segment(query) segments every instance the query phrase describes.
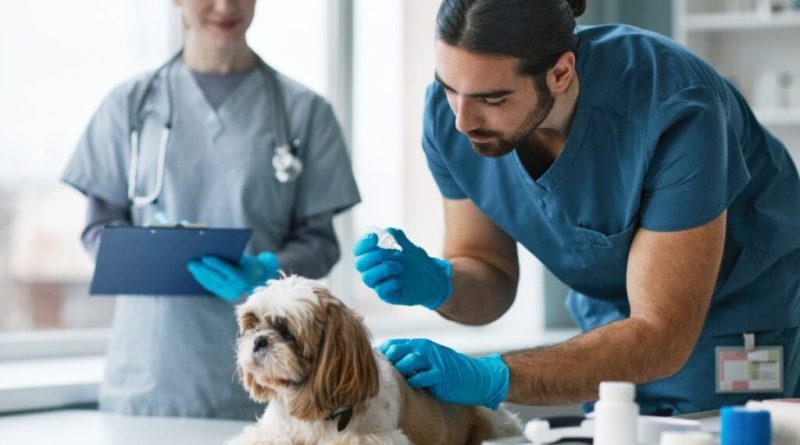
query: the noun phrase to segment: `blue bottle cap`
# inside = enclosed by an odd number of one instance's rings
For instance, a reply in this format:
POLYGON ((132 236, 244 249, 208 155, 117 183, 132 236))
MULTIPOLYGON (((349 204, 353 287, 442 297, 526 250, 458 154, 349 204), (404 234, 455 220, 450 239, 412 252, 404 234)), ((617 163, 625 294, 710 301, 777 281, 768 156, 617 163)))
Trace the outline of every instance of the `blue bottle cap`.
POLYGON ((763 410, 748 409, 744 407, 726 406, 721 409, 721 428, 720 445, 771 445, 771 431, 770 412, 763 410))

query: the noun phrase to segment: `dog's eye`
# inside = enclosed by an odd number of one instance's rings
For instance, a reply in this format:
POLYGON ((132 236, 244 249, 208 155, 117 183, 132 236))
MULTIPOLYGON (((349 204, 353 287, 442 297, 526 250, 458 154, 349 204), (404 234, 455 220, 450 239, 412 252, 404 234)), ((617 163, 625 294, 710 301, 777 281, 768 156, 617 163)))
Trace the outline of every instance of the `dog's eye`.
POLYGON ((289 329, 285 318, 281 317, 278 317, 272 321, 273 328, 281 337, 284 341, 289 342, 294 342, 295 338, 292 334, 289 329))
POLYGON ((287 342, 294 342, 295 338, 289 330, 285 325, 283 325, 278 328, 278 331, 282 338, 287 342))

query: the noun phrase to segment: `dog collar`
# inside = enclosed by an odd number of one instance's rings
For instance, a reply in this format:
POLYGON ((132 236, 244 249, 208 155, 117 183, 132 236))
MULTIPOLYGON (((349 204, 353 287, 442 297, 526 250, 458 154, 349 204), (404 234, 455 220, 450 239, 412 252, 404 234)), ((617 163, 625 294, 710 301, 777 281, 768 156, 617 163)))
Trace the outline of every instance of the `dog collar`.
POLYGON ((337 430, 340 432, 344 430, 350 422, 353 412, 353 407, 347 407, 336 410, 327 417, 327 420, 335 420, 338 416, 337 430))

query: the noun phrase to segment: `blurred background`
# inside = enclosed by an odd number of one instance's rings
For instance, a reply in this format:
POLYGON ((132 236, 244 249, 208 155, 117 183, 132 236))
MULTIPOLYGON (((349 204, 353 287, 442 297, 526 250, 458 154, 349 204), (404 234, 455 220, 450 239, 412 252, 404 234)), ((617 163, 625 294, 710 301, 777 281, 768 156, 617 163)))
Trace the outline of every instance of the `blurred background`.
MULTIPOLYGON (((88 296, 93 265, 79 242, 87 205, 81 195, 59 182, 60 175, 92 113, 112 87, 135 74, 156 68, 181 46, 180 15, 170 0, 47 0, 35 2, 9 2, 4 5, 5 24, 0 29, 0 117, 4 123, 0 135, 0 360, 102 352, 115 298, 88 296)), ((427 168, 420 145, 424 90, 433 77, 433 26, 439 0, 260 0, 248 40, 267 62, 331 100, 347 137, 363 203, 336 221, 344 256, 328 280, 335 293, 362 313, 376 337, 435 331, 458 337, 463 331, 426 310, 392 307, 381 303, 353 274, 351 246, 372 225, 401 227, 432 254, 440 254, 443 241, 441 198, 427 168)), ((800 11, 794 0, 590 0, 582 24, 621 22, 640 26, 671 37, 690 47, 720 70, 747 96, 763 123, 785 141, 796 157, 800 151, 800 11)), ((477 331, 490 333, 486 339, 523 338, 574 329, 563 308, 564 288, 529 254, 520 248, 522 280, 515 306, 504 319, 477 331)))

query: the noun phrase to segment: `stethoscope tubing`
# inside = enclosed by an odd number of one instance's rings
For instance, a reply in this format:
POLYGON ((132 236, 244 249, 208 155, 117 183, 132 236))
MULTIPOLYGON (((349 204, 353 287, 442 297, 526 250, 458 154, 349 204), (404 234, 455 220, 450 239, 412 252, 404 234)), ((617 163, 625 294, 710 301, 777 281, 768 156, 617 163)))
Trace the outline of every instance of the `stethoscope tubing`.
MULTIPOLYGON (((180 50, 165 63, 153 72, 146 83, 142 93, 137 101, 130 118, 130 155, 128 175, 128 199, 131 206, 140 207, 155 203, 160 195, 163 187, 166 163, 166 155, 170 140, 175 109, 174 104, 174 93, 171 82, 171 69, 181 56, 184 50, 180 50), (165 87, 167 94, 167 115, 159 142, 156 177, 156 183, 150 193, 140 196, 136 196, 136 186, 138 181, 141 150, 141 134, 144 123, 144 106, 155 81, 164 69, 166 73, 165 87)), ((255 54, 258 66, 273 93, 273 109, 271 114, 275 120, 275 127, 278 134, 272 162, 276 178, 281 183, 293 182, 302 171, 302 163, 297 154, 300 145, 290 139, 289 119, 282 92, 277 77, 277 72, 255 54)))

